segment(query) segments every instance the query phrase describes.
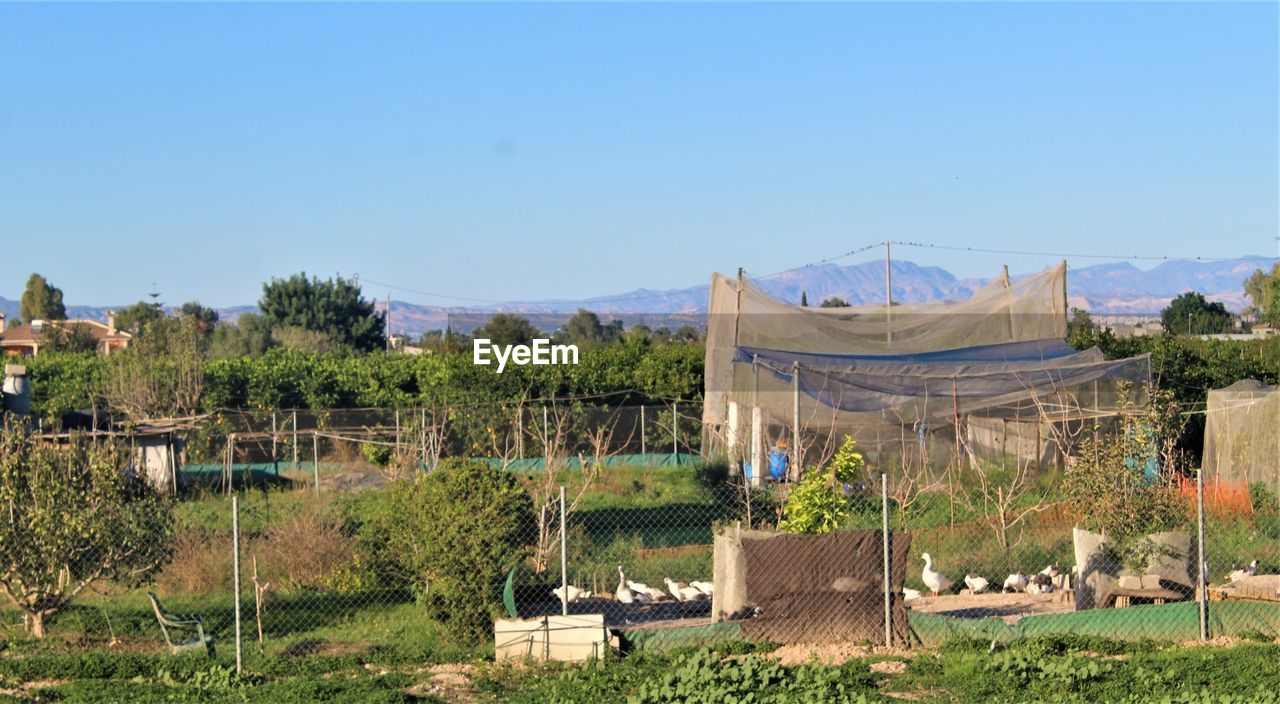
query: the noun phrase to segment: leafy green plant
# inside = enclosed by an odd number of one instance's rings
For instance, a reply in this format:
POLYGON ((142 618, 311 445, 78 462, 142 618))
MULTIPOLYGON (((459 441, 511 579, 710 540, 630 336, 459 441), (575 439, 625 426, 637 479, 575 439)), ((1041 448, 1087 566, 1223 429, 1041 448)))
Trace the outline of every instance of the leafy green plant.
POLYGON ((387 512, 381 513, 364 527, 365 544, 372 550, 384 551, 392 566, 417 592, 430 617, 438 621, 452 635, 466 642, 480 640, 490 630, 492 618, 499 613, 500 589, 506 570, 526 555, 525 539, 531 534, 533 511, 531 499, 512 475, 481 462, 446 460, 435 470, 415 478, 394 483, 387 512))
POLYGON ((0 522, 0 590, 26 617, 33 637, 44 637, 47 618, 63 610, 93 583, 103 580, 144 578, 153 573, 167 556, 173 523, 171 503, 138 473, 124 471, 128 463, 126 449, 115 443, 73 438, 68 446, 52 446, 36 443, 27 424, 11 418, 0 436, 0 504, 6 507, 0 522))
POLYGON ((810 470, 787 499, 779 528, 785 532, 818 534, 831 532, 842 524, 850 512, 850 501, 845 495, 845 487, 858 481, 862 475, 865 462, 853 439, 847 437, 830 463, 824 468, 810 470))

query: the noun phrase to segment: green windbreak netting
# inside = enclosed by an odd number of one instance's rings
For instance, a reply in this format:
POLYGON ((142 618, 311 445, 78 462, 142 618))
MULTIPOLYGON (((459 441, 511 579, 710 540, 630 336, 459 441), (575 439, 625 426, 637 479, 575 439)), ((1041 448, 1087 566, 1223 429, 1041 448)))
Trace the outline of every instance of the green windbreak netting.
MULTIPOLYGON (((1198 605, 1192 601, 1172 604, 1132 606, 1127 608, 1095 609, 1065 613, 1028 616, 1011 625, 998 618, 964 619, 921 613, 909 613, 909 622, 914 636, 925 646, 936 646, 956 638, 964 637, 1006 642, 1025 637, 1052 635, 1083 635, 1120 640, 1148 640, 1182 642, 1195 641, 1199 636, 1198 605)), ((1249 633, 1259 633, 1272 638, 1280 638, 1280 603, 1253 601, 1224 601, 1209 603, 1209 631, 1212 637, 1226 636, 1235 637, 1249 633)))

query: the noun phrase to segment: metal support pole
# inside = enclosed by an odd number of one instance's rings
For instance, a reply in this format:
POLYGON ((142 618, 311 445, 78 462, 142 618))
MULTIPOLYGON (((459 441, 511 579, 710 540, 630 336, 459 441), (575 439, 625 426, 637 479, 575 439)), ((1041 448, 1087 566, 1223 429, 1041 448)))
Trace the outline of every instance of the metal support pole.
POLYGON ((313 430, 313 468, 314 490, 315 494, 318 496, 320 492, 319 481, 319 464, 318 441, 318 434, 313 430))
POLYGON ((395 449, 397 454, 400 452, 401 436, 400 411, 397 407, 395 411, 395 449))
POLYGON ((1199 627, 1200 640, 1205 641, 1209 640, 1207 585, 1206 577, 1205 540, 1205 531, 1203 489, 1203 469, 1197 469, 1197 512, 1198 534, 1197 538, 1198 584, 1197 592, 1199 627))
POLYGON ((672 444, 673 466, 678 466, 678 416, 678 402, 673 401, 672 409, 673 413, 672 444))
POLYGON ((240 539, 238 515, 238 497, 233 494, 231 502, 233 525, 233 568, 234 600, 235 616, 234 620, 235 628, 235 650, 236 672, 240 673, 242 669, 242 628, 241 623, 240 544, 240 539))
POLYGON ((892 646, 892 618, 891 614, 892 594, 890 570, 890 546, 887 474, 882 472, 881 476, 882 494, 882 541, 883 563, 884 619, 884 637, 886 646, 892 646))
POLYGON ((640 431, 641 455, 647 454, 646 450, 645 427, 645 407, 641 404, 640 411, 640 431))
POLYGON ((297 410, 292 410, 292 462, 294 471, 296 471, 298 467, 298 458, 299 454, 298 447, 297 420, 297 410))
POLYGON ((560 545, 561 559, 562 615, 567 615, 568 595, 567 584, 568 586, 567 571, 567 522, 566 509, 565 488, 562 484, 560 488, 560 545))
POLYGON ((886 289, 886 340, 888 344, 892 345, 892 305, 891 282, 891 245, 890 241, 885 241, 885 267, 886 289))
POLYGON ((800 398, 799 370, 798 362, 793 362, 792 370, 793 392, 793 444, 792 455, 793 461, 788 471, 792 478, 799 478, 801 467, 800 463, 801 433, 800 398))

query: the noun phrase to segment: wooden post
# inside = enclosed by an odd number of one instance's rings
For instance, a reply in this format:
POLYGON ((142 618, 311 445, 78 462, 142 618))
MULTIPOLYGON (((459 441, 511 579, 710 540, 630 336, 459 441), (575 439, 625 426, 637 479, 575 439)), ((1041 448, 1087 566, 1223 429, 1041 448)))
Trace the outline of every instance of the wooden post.
POLYGON ((318 440, 318 433, 313 430, 313 467, 314 489, 314 493, 318 496, 320 492, 319 481, 319 463, 318 440))
POLYGON ((892 590, 890 568, 890 543, 887 474, 882 472, 881 476, 882 510, 882 536, 883 570, 884 610, 884 633, 885 643, 887 647, 892 645, 892 625, 891 596, 892 590))
POLYGON ((1197 469, 1197 521, 1198 525, 1197 546, 1198 578, 1197 591, 1199 630, 1200 640, 1205 641, 1209 640, 1206 562, 1204 553, 1205 545, 1204 497, 1203 469, 1197 469))
POLYGON ((643 456, 647 454, 646 449, 645 426, 645 406, 641 404, 640 411, 640 432, 641 454, 643 456))
POLYGON ((562 615, 568 615, 567 564, 567 523, 565 489, 563 484, 560 488, 560 537, 561 559, 562 615))
POLYGON ((792 372, 793 380, 793 448, 791 453, 793 460, 788 470, 789 479, 798 479, 800 475, 801 438, 800 394, 799 371, 798 362, 793 362, 792 372))
POLYGON ((242 639, 241 614, 240 553, 239 544, 240 540, 238 516, 238 497, 233 494, 231 500, 232 504, 233 532, 233 582, 235 615, 234 619, 235 629, 235 652, 236 670, 239 674, 242 669, 242 639))
POLYGON ((296 471, 298 467, 298 445, 297 422, 297 412, 296 409, 292 411, 292 462, 294 471, 296 471))

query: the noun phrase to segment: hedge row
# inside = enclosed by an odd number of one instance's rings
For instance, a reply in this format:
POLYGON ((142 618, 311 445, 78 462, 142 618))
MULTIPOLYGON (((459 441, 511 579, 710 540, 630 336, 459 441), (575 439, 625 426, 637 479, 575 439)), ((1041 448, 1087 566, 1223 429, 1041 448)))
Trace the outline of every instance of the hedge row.
MULTIPOLYGON (((507 367, 500 375, 494 366, 475 366, 469 354, 410 355, 378 353, 359 355, 346 353, 306 354, 276 348, 261 356, 209 361, 205 367, 202 405, 206 408, 382 408, 513 400, 576 397, 601 394, 621 394, 613 400, 632 402, 698 398, 703 390, 704 349, 695 344, 623 343, 582 350, 577 365, 507 367)), ((55 418, 67 410, 89 407, 106 368, 105 359, 91 354, 45 353, 25 361, 32 386, 33 410, 43 418, 55 418)))

